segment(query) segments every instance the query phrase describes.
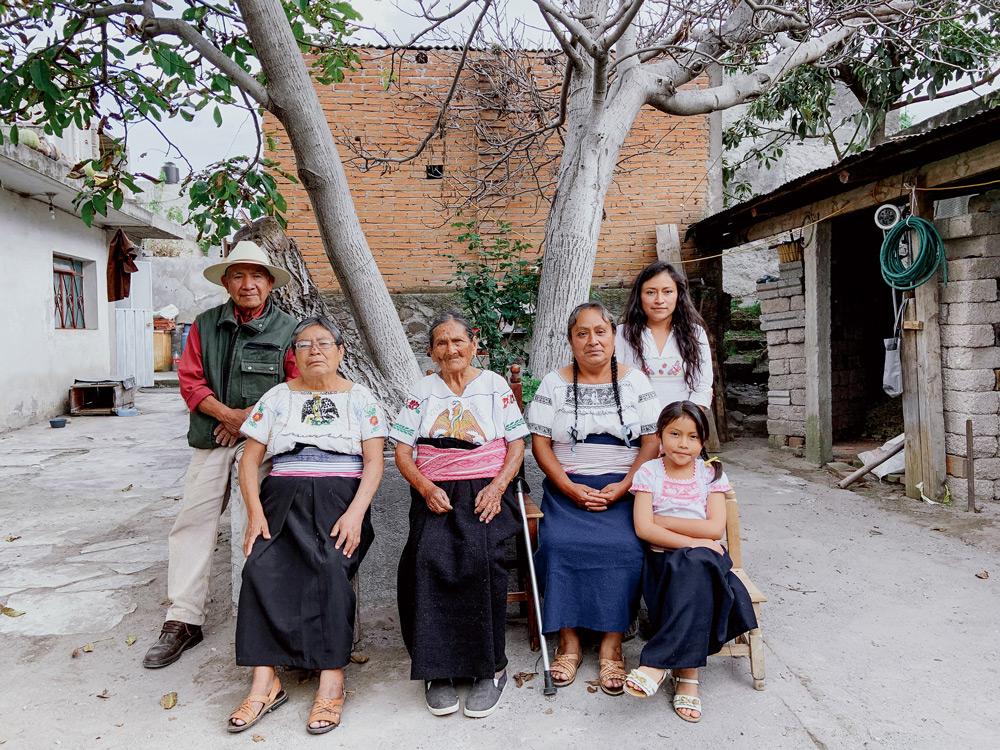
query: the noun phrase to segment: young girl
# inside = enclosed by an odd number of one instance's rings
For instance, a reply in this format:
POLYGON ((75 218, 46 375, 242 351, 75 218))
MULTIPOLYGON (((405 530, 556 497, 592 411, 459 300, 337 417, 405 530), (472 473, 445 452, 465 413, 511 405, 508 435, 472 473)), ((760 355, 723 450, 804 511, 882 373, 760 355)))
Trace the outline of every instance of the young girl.
POLYGON ((672 669, 675 692, 673 700, 674 711, 686 722, 699 722, 702 704, 697 696, 697 668, 706 664, 708 655, 718 652, 725 643, 757 626, 749 594, 732 570, 732 561, 720 541, 726 526, 725 492, 732 490, 717 458, 709 461, 703 444, 708 435, 707 416, 691 401, 673 402, 661 411, 656 427, 663 451, 663 457, 644 463, 634 476, 631 491, 635 494, 634 521, 637 536, 646 543, 642 590, 655 632, 642 651, 639 668, 631 671, 625 683, 625 691, 636 698, 651 697, 672 669))
POLYGON ((689 400, 706 409, 711 405, 713 377, 711 353, 705 323, 692 302, 685 277, 667 262, 657 261, 644 268, 634 281, 627 303, 615 349, 618 361, 640 370, 648 376, 662 407, 677 401, 689 400))

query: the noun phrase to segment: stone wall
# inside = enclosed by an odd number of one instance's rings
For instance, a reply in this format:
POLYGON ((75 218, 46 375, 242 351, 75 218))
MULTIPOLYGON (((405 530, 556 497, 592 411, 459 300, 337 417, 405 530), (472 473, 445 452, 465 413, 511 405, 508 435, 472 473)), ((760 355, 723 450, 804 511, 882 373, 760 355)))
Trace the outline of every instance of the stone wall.
POLYGON ((805 438, 805 428, 805 302, 803 280, 803 261, 779 264, 779 281, 757 284, 757 293, 761 306, 760 326, 767 336, 769 362, 768 397, 768 423, 769 443, 775 448, 787 444, 789 438, 805 438))
POLYGON ((973 422, 973 449, 976 495, 979 502, 1000 499, 1000 352, 1000 299, 997 294, 1000 275, 1000 212, 985 211, 937 221, 936 226, 945 242, 948 283, 941 287, 940 308, 943 387, 948 483, 953 498, 963 506, 967 501, 967 460, 966 419, 973 422))

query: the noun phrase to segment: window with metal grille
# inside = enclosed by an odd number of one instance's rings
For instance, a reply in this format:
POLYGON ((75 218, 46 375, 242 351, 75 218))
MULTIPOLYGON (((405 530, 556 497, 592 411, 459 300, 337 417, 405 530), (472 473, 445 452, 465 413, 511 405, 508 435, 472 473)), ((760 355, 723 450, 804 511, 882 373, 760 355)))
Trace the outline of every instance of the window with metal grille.
POLYGON ((59 256, 53 256, 53 274, 55 317, 55 327, 61 329, 85 329, 84 306, 83 273, 83 262, 59 256))

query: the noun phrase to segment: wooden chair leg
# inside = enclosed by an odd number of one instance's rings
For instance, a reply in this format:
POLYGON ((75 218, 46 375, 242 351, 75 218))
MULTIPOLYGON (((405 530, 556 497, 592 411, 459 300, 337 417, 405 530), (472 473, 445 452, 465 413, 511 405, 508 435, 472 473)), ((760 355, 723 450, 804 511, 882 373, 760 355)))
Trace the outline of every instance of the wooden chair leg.
POLYGON ((534 590, 529 576, 528 575, 525 587, 527 595, 527 600, 528 614, 527 618, 530 650, 536 652, 540 650, 539 624, 536 615, 534 604, 534 590))
MULTIPOLYGON (((765 671, 764 648, 761 630, 757 627, 748 632, 751 672, 753 680, 753 686, 755 690, 765 690, 765 671)), ((760 612, 758 604, 754 604, 755 613, 759 624, 760 618, 760 612)))

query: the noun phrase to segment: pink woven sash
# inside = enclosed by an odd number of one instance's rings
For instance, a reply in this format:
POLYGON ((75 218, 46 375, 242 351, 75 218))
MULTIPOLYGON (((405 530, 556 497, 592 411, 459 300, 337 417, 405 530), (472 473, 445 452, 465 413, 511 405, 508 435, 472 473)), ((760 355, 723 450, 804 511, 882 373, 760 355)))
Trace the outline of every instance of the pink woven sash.
POLYGON ((479 478, 491 478, 498 475, 503 466, 507 451, 506 441, 501 438, 471 450, 467 450, 451 448, 445 449, 426 444, 417 444, 416 467, 429 481, 450 481, 479 478))

